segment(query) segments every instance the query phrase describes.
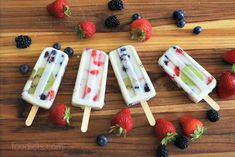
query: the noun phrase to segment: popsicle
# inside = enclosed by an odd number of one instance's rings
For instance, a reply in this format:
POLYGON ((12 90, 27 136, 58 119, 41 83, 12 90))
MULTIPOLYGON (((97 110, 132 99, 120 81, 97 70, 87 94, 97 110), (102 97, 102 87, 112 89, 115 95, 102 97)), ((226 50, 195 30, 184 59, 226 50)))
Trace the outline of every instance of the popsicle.
POLYGON ((197 103, 203 99, 214 109, 218 111, 220 108, 218 104, 210 97, 207 95, 215 88, 216 84, 216 79, 200 65, 190 56, 182 49, 178 46, 172 46, 161 56, 158 62, 159 64, 162 68, 170 77, 176 84, 186 92, 190 99, 196 103, 197 103))
POLYGON ((126 45, 119 48, 110 52, 109 57, 110 55, 110 60, 119 85, 123 96, 125 101, 128 106, 132 106, 139 103, 141 104, 150 125, 153 126, 156 124, 155 119, 147 103, 147 101, 156 95, 156 93, 153 85, 136 51, 134 47, 130 45, 126 45))
POLYGON ((59 50, 54 49, 49 47, 50 48, 45 48, 40 55, 32 71, 32 73, 25 85, 22 94, 22 99, 33 105, 27 118, 25 123, 28 127, 29 126, 31 125, 39 107, 46 109, 50 109, 53 103, 57 93, 68 62, 68 58, 67 54, 59 50))
POLYGON ((77 107, 81 107, 84 111, 81 129, 82 132, 87 132, 89 120, 91 108, 99 110, 103 108, 104 104, 105 93, 107 76, 108 68, 108 62, 109 58, 107 54, 105 52, 98 50, 90 49, 86 49, 82 54, 82 55, 78 72, 76 81, 72 98, 72 102, 73 106, 77 107))

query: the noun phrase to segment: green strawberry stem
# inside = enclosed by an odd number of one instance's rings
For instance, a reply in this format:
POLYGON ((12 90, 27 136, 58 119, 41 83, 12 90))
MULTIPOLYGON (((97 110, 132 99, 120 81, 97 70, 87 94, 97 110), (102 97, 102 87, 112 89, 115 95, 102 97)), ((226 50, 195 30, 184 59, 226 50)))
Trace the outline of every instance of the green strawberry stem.
POLYGON ((110 127, 110 129, 108 133, 110 134, 114 134, 118 136, 122 136, 126 137, 126 130, 118 125, 118 124, 115 125, 110 127))
POLYGON ((131 31, 131 39, 135 40, 144 41, 145 39, 145 37, 146 33, 141 29, 138 28, 131 31))
POLYGON ((64 115, 64 119, 65 119, 68 125, 70 125, 70 119, 72 118, 71 111, 70 107, 67 107, 64 115))
POLYGON ((235 64, 234 63, 232 67, 232 71, 235 75, 235 64))
POLYGON ((71 10, 69 6, 65 5, 64 10, 64 14, 67 16, 71 16, 72 14, 71 10))
POLYGON ((164 145, 166 145, 171 142, 175 141, 176 137, 178 134, 175 132, 171 132, 167 133, 167 135, 161 140, 161 144, 164 145))
POLYGON ((196 129, 195 129, 193 134, 191 134, 192 139, 190 140, 194 141, 198 139, 200 139, 207 129, 206 127, 200 126, 198 125, 196 129))
POLYGON ((75 29, 75 30, 77 33, 77 34, 79 37, 81 39, 85 37, 85 34, 80 25, 78 25, 75 29))

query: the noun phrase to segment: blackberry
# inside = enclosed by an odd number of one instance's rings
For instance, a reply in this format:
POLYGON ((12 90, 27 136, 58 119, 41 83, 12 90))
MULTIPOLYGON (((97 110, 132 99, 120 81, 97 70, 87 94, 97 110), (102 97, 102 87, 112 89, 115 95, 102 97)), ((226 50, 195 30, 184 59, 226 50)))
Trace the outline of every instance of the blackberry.
POLYGON ((207 119, 212 122, 215 122, 219 120, 219 113, 216 111, 212 109, 210 110, 208 110, 207 113, 207 119))
POLYGON ((108 2, 108 8, 111 10, 122 10, 124 8, 123 1, 121 0, 112 0, 108 2))
POLYGON ((15 39, 17 49, 18 48, 23 49, 29 47, 31 45, 32 41, 30 37, 25 35, 19 35, 21 36, 17 36, 15 39))
POLYGON ((119 24, 120 26, 120 21, 118 19, 114 14, 113 16, 109 16, 105 21, 105 24, 107 28, 114 28, 118 26, 119 24))
POLYGON ((156 156, 159 157, 168 157, 168 153, 166 147, 166 145, 159 145, 157 148, 156 152, 156 156))
POLYGON ((180 135, 178 137, 177 135, 175 142, 174 140, 174 145, 179 148, 182 149, 186 149, 188 147, 189 143, 189 141, 187 137, 180 135))

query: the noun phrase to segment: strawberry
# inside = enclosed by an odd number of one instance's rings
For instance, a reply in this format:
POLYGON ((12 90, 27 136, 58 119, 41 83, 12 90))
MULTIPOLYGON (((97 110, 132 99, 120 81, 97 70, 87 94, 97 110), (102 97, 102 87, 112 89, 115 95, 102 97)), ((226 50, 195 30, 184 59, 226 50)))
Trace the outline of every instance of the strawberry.
POLYGON ((227 62, 231 64, 234 64, 235 62, 235 50, 230 50, 232 51, 228 51, 224 53, 223 59, 227 62))
POLYGON ((200 138, 206 130, 206 127, 204 127, 202 122, 199 120, 195 118, 194 118, 191 116, 183 115, 185 116, 180 117, 180 123, 182 128, 185 135, 189 137, 192 137, 193 142, 194 141, 200 138))
POLYGON ((158 139, 161 140, 161 144, 164 145, 168 145, 166 144, 175 140, 176 136, 177 135, 175 126, 169 121, 166 120, 162 118, 160 118, 156 120, 155 133, 158 139))
POLYGON ((76 31, 80 39, 85 38, 91 38, 96 32, 96 27, 94 23, 90 21, 84 21, 80 23, 79 24, 76 28, 76 31))
POLYGON ((69 121, 71 118, 72 117, 70 111, 70 107, 67 107, 67 105, 62 103, 63 104, 58 104, 53 107, 50 111, 50 118, 53 123, 63 126, 70 125, 70 121, 69 121))
POLYGON ((133 122, 130 109, 127 107, 125 108, 124 108, 113 117, 111 121, 111 125, 109 133, 113 133, 117 135, 118 136, 126 136, 126 134, 128 134, 133 128, 133 122))
POLYGON ((57 0, 47 6, 47 9, 50 14, 60 19, 66 18, 64 17, 66 16, 71 16, 71 10, 67 4, 66 6, 66 0, 57 0))
POLYGON ((230 97, 234 95, 235 95, 235 64, 233 64, 232 71, 233 72, 229 71, 223 72, 221 76, 220 77, 217 88, 218 94, 220 98, 225 99, 230 97))
POLYGON ((152 27, 151 23, 146 19, 142 18, 140 19, 134 20, 131 24, 131 39, 141 41, 145 41, 149 39, 150 39, 150 38, 152 34, 152 27))

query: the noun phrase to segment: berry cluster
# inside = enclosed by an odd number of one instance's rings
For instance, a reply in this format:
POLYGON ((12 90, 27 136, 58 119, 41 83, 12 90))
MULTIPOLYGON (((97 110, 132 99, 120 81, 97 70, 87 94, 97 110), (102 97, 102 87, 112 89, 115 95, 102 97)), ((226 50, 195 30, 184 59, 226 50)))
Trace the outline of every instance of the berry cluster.
POLYGON ((19 35, 21 36, 17 36, 15 39, 17 49, 18 48, 23 49, 29 47, 31 45, 32 41, 30 37, 25 35, 19 35))

